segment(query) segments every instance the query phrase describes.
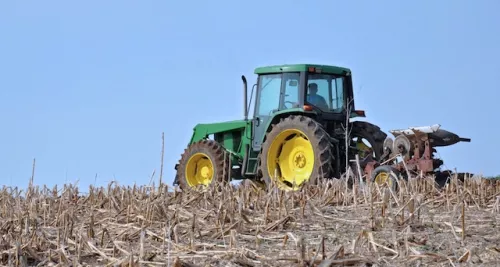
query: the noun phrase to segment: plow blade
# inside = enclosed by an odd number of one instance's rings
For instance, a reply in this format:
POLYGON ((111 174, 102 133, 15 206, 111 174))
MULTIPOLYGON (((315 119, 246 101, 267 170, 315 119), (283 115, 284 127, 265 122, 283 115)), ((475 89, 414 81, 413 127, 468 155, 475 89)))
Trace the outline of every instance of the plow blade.
POLYGON ((392 133, 396 137, 403 135, 407 137, 415 137, 426 136, 430 142, 433 147, 441 147, 453 145, 459 142, 471 142, 471 138, 465 138, 461 137, 456 134, 446 130, 440 129, 441 125, 439 124, 435 124, 430 126, 412 127, 402 130, 393 130, 388 132, 392 133))
POLYGON ((443 164, 443 160, 435 157, 436 147, 441 147, 453 145, 459 142, 470 142, 471 139, 461 137, 454 133, 441 129, 441 124, 436 124, 428 126, 412 127, 405 129, 393 130, 389 131, 395 138, 387 137, 383 145, 384 149, 384 153, 379 161, 371 160, 364 162, 363 167, 367 176, 373 179, 372 174, 376 176, 380 172, 390 167, 395 171, 404 174, 408 172, 416 175, 422 172, 425 174, 436 174, 443 164), (398 157, 403 161, 397 160, 398 157))

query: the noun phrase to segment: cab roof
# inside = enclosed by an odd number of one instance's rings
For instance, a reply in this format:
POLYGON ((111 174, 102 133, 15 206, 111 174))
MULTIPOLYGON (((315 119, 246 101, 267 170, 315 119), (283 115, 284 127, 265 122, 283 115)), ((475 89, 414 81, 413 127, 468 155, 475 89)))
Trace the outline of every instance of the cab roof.
POLYGON ((256 68, 254 72, 256 74, 280 73, 283 72, 294 72, 307 71, 311 68, 315 68, 321 69, 321 73, 342 74, 349 73, 352 71, 348 68, 330 65, 306 64, 286 64, 284 65, 280 65, 264 66, 256 68))

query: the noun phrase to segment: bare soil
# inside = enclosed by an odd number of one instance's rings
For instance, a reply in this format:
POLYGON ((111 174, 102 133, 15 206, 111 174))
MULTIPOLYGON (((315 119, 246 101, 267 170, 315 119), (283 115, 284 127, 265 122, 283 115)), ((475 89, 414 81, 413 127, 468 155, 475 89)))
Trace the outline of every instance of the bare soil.
POLYGON ((5 186, 0 193, 0 263, 9 266, 500 266, 500 181, 466 179, 464 183, 454 178, 445 188, 437 188, 432 179, 413 179, 409 182, 400 181, 399 189, 393 190, 372 184, 347 186, 344 180, 332 180, 316 186, 308 186, 299 192, 284 192, 271 188, 263 189, 247 181, 239 186, 228 185, 201 192, 168 192, 168 187, 141 186, 125 187, 112 183, 106 188, 89 188, 89 193, 83 194, 73 185, 65 185, 62 189, 31 187, 25 192, 5 186))

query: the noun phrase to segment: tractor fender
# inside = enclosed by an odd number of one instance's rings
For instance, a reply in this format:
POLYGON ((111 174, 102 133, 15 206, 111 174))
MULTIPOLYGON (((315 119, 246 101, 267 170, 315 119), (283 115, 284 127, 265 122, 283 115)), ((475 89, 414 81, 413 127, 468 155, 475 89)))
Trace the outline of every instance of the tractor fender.
MULTIPOLYGON (((309 117, 314 118, 317 114, 316 112, 310 111, 305 111, 304 109, 298 108, 293 108, 295 109, 290 109, 279 111, 273 114, 274 115, 271 120, 267 121, 265 129, 266 129, 265 133, 267 133, 272 129, 272 126, 280 121, 280 119, 293 115, 300 115, 309 117)), ((265 142, 266 138, 266 134, 264 134, 261 139, 260 142, 261 143, 265 142)))

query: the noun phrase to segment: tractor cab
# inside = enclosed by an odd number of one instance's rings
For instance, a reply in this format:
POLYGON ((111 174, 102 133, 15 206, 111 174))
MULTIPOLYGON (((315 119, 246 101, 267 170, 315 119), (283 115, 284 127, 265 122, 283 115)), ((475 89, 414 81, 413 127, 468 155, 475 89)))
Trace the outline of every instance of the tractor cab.
MULTIPOLYGON (((254 112, 254 131, 255 137, 252 142, 252 146, 255 151, 261 150, 262 138, 273 118, 278 118, 276 115, 293 112, 301 113, 306 112, 311 113, 315 113, 314 117, 318 120, 335 121, 345 121, 346 115, 346 107, 349 106, 350 110, 354 111, 352 80, 349 69, 333 66, 298 64, 296 65, 287 65, 256 68, 254 73, 258 75, 255 107, 254 112)), ((364 112, 351 112, 351 117, 358 116, 364 116, 364 112)))

